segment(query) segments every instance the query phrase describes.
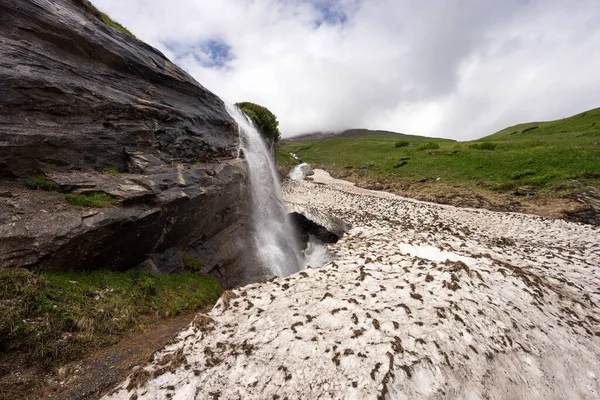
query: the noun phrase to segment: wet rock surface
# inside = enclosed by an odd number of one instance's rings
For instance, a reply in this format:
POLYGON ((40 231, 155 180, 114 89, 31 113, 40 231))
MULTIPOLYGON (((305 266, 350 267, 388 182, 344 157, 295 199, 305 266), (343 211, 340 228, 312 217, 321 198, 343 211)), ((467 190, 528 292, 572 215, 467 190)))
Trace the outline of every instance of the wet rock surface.
POLYGON ((154 360, 136 371, 107 398, 242 398, 332 398, 531 399, 598 398, 600 394, 600 268, 600 231, 596 227, 526 215, 457 208, 411 200, 385 193, 361 189, 316 170, 312 181, 288 181, 284 187, 286 201, 304 207, 314 207, 352 224, 352 229, 336 243, 328 245, 338 258, 320 269, 307 269, 286 278, 248 285, 227 293, 207 316, 202 314, 178 336, 176 341, 154 356, 154 360))
POLYGON ((302 239, 301 241, 305 243, 308 242, 308 236, 312 235, 320 241, 324 243, 334 243, 339 240, 339 236, 329 231, 324 227, 307 218, 307 217, 302 214, 295 212, 288 215, 302 239))
POLYGON ((248 282, 247 274, 254 274, 250 257, 241 257, 246 231, 245 224, 248 174, 245 163, 237 159, 239 140, 237 126, 220 99, 167 59, 157 50, 101 21, 99 13, 83 0, 0 0, 0 176, 0 268, 22 267, 60 269, 87 269, 104 268, 118 270, 137 268, 158 273, 178 272, 185 268, 184 257, 191 257, 202 263, 202 272, 212 272, 226 287, 248 282), (85 194, 100 193, 117 200, 119 205, 106 208, 87 208, 71 205, 65 199, 65 193, 85 194), (57 183, 57 193, 26 189, 26 180, 40 174, 57 183))
POLYGON ((223 102, 153 48, 103 23, 82 0, 34 0, 16 1, 2 0, 0 4, 0 126, 0 170, 3 176, 22 176, 38 169, 77 167, 101 168, 114 166, 120 171, 126 170, 128 162, 136 152, 141 151, 166 162, 194 162, 211 160, 220 157, 231 158, 237 155, 238 137, 234 122, 224 109, 223 102))
MULTIPOLYGON (((288 211, 292 214, 298 214, 304 218, 321 227, 338 238, 340 238, 350 230, 351 225, 347 222, 326 211, 322 210, 318 207, 304 204, 300 204, 288 202, 287 207, 288 211)), ((322 240, 327 243, 336 241, 322 240)))
POLYGON ((238 268, 245 228, 247 171, 242 159, 214 164, 165 167, 157 169, 153 175, 121 174, 117 176, 95 173, 57 173, 51 175, 61 187, 67 187, 75 193, 95 192, 106 193, 120 200, 119 206, 99 209, 75 206, 66 203, 63 193, 28 190, 18 184, 9 185, 11 197, 0 197, 0 264, 4 267, 24 267, 54 269, 86 269, 103 268, 115 270, 128 270, 141 263, 140 268, 150 272, 167 273, 183 271, 183 254, 201 261, 204 266, 203 273, 212 272, 227 286, 241 283, 240 271, 229 272, 227 268, 238 268), (230 243, 228 247, 221 246, 221 242, 230 243))

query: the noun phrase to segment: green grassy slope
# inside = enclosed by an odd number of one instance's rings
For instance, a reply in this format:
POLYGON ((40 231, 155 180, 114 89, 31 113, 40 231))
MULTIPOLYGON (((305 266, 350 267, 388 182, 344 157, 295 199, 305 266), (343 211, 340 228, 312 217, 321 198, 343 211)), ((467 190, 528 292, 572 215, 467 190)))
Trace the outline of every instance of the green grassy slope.
POLYGON ((598 137, 600 130, 600 108, 596 108, 570 117, 558 120, 542 122, 533 122, 515 125, 504 129, 494 134, 485 137, 479 140, 514 140, 530 138, 540 138, 547 135, 562 134, 577 134, 577 137, 584 136, 598 137))
POLYGON ((505 129, 493 135, 472 142, 456 142, 446 140, 408 137, 409 146, 395 147, 397 136, 384 135, 353 138, 336 138, 312 141, 285 142, 282 149, 295 153, 303 161, 362 179, 385 179, 398 182, 436 181, 438 186, 457 185, 481 189, 509 192, 519 187, 528 186, 547 191, 576 190, 587 185, 600 183, 600 109, 595 109, 572 117, 557 121, 523 124, 505 129), (439 148, 433 144, 430 149, 423 149, 424 141, 435 143, 439 148))
POLYGON ((301 162, 293 157, 289 152, 284 150, 281 146, 277 146, 276 152, 276 156, 278 164, 283 164, 292 165, 292 166, 300 164, 301 162))
POLYGON ((213 277, 192 273, 153 275, 138 271, 116 272, 102 270, 83 272, 61 272, 45 271, 36 273, 22 269, 0 270, 0 349, 9 352, 19 352, 26 355, 28 360, 47 367, 63 362, 79 358, 91 350, 117 342, 123 333, 134 330, 144 324, 186 313, 190 313, 215 303, 224 290, 213 277))
POLYGON ((301 162, 293 157, 289 152, 284 150, 279 143, 276 150, 276 155, 277 167, 281 175, 285 176, 289 174, 293 168, 295 166, 301 163, 301 162))

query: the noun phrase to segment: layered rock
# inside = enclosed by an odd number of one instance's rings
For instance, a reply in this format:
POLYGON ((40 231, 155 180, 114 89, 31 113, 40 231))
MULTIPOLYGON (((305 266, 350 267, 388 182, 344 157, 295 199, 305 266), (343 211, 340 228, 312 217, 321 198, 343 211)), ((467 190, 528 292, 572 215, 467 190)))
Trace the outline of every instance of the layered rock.
POLYGON ((243 238, 247 173, 245 164, 237 159, 239 143, 237 127, 221 100, 168 60, 157 50, 130 36, 103 23, 98 12, 84 0, 0 0, 0 186, 0 268, 25 266, 35 268, 106 268, 122 270, 137 266, 153 271, 168 272, 182 270, 184 255, 203 262, 203 272, 213 271, 227 286, 239 283, 243 276, 238 269, 243 238), (100 192, 119 200, 118 207, 95 209, 72 206, 65 201, 64 192, 100 192), (24 181, 39 172, 58 183, 61 193, 25 190, 24 181))
POLYGON ((60 167, 95 168, 110 167, 125 170, 132 151, 148 152, 166 162, 199 162, 221 157, 230 158, 236 155, 238 138, 234 123, 218 97, 204 88, 155 49, 103 23, 81 1, 49 0, 2 1, 0 5, 0 94, 0 156, 4 175, 22 176, 36 169, 60 167))
MULTIPOLYGON (((0 262, 3 267, 30 267, 56 269, 105 268, 116 270, 130 269, 143 262, 140 267, 152 272, 176 272, 184 269, 184 255, 202 261, 205 267, 202 272, 208 272, 215 268, 237 265, 245 227, 246 170, 242 160, 233 160, 221 163, 186 166, 181 165, 158 167, 150 175, 120 174, 116 176, 105 174, 72 172, 48 174, 63 188, 83 193, 90 191, 106 193, 120 199, 120 206, 98 209, 72 206, 65 201, 62 193, 28 190, 16 184, 7 187, 10 196, 0 198, 0 262), (228 243, 228 248, 223 247, 222 242, 228 243)), ((239 283, 235 279, 230 282, 228 276, 239 276, 239 271, 228 273, 226 269, 217 273, 223 283, 229 285, 239 283)))

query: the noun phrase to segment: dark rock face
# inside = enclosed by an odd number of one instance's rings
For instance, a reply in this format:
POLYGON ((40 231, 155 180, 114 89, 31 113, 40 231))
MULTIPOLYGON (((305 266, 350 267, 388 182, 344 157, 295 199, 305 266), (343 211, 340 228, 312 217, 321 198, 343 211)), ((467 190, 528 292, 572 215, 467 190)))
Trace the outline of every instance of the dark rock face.
POLYGON ((247 236, 245 222, 248 175, 245 163, 237 158, 239 139, 235 122, 226 112, 223 102, 153 48, 102 23, 82 0, 0 0, 0 165, 0 269, 18 267, 61 269, 103 269, 124 270, 136 267, 155 272, 169 273, 184 270, 184 257, 192 257, 203 263, 202 272, 214 274, 226 287, 241 284, 253 277, 252 259, 240 256, 247 236), (118 207, 90 208, 70 205, 65 199, 66 192, 80 193, 95 192, 107 194, 119 201, 118 207), (25 189, 25 180, 39 170, 58 184, 60 192, 45 192, 25 189), (101 172, 111 166, 112 173, 101 172))
POLYGON ((288 203, 287 206, 289 215, 294 223, 301 232, 313 234, 318 238, 325 243, 334 243, 351 229, 351 225, 337 217, 325 211, 309 206, 292 203, 288 203))
POLYGON ((225 285, 235 285, 242 278, 237 270, 231 278, 227 268, 238 268, 242 248, 245 226, 246 169, 241 159, 215 164, 155 168, 154 174, 139 175, 125 174, 114 176, 101 174, 55 173, 50 175, 60 186, 82 193, 89 191, 107 193, 121 200, 121 205, 113 208, 92 209, 67 204, 62 193, 29 190, 14 184, 5 188, 12 196, 0 198, 0 266, 5 267, 27 267, 51 269, 86 269, 105 268, 115 270, 127 270, 141 263, 154 267, 146 270, 163 273, 180 272, 183 268, 183 255, 194 257, 204 263, 204 273, 214 271, 225 285), (221 247, 215 237, 232 244, 227 248, 221 247))
POLYGON ((337 243, 339 237, 335 234, 329 231, 324 227, 312 221, 302 214, 297 212, 293 212, 288 215, 296 228, 303 242, 307 242, 309 234, 314 236, 322 242, 325 243, 337 243))
POLYGON ((129 157, 127 152, 144 151, 166 162, 196 162, 236 156, 238 137, 233 120, 226 112, 222 101, 169 61, 157 50, 106 25, 85 8, 81 0, 0 0, 0 144, 0 174, 5 177, 22 176, 36 169, 63 167, 113 167, 125 171, 129 157))
POLYGON ((570 221, 583 223, 593 225, 600 226, 600 189, 588 188, 587 192, 580 193, 575 196, 576 200, 584 205, 581 210, 571 212, 566 215, 566 219, 570 221))

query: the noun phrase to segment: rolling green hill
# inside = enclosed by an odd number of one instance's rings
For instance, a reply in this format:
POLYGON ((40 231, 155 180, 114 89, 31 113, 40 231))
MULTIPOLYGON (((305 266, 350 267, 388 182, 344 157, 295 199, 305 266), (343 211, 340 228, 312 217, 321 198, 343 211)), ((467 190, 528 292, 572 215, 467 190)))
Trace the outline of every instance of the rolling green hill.
POLYGON ((510 127, 475 141, 463 142, 406 135, 378 134, 327 137, 319 140, 288 141, 282 144, 282 150, 294 153, 303 161, 330 171, 333 175, 346 178, 363 186, 392 191, 407 196, 453 204, 522 211, 526 211, 529 203, 548 203, 549 199, 562 199, 557 203, 574 203, 579 194, 600 186, 600 108, 556 121, 528 123, 510 127), (465 200, 467 196, 477 200, 465 200))
POLYGON ((532 138, 536 137, 540 138, 544 136, 559 134, 564 135, 577 134, 577 137, 588 135, 588 136, 598 138, 600 131, 600 108, 596 108, 576 115, 571 117, 558 120, 542 122, 533 122, 520 124, 506 128, 494 134, 485 137, 479 140, 510 140, 532 138))

